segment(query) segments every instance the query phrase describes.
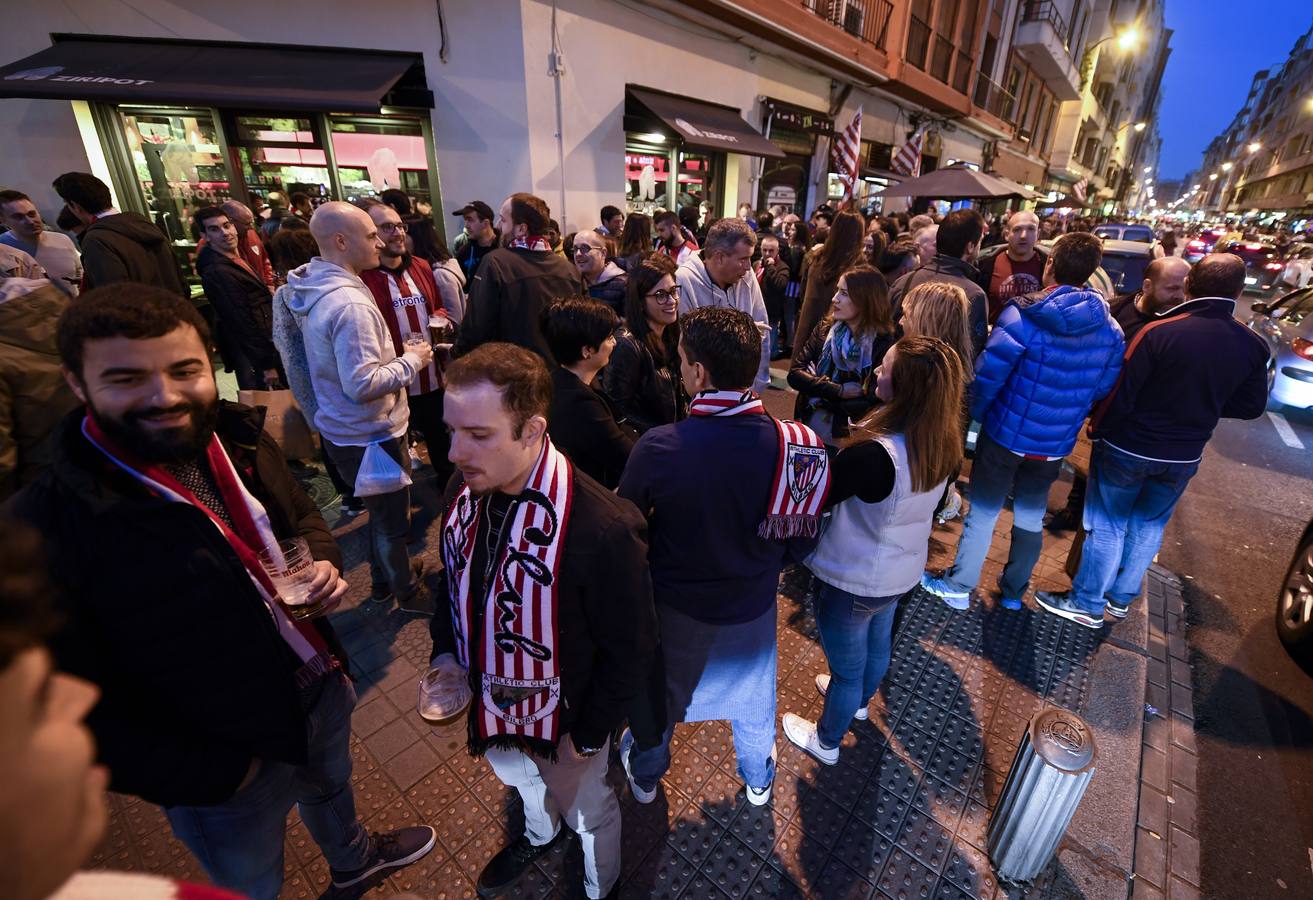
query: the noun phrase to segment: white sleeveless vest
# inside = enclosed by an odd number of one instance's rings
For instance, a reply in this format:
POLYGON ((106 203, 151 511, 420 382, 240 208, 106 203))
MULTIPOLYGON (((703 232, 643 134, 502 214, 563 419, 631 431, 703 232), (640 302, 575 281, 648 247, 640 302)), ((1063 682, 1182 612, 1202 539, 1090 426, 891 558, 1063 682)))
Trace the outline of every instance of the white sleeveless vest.
POLYGON ((822 582, 859 596, 873 598, 902 594, 919 583, 928 555, 928 544, 934 513, 946 482, 942 481, 928 492, 913 492, 904 437, 898 434, 875 438, 889 453, 895 469, 895 485, 889 496, 879 503, 867 503, 854 496, 843 501, 834 508, 815 549, 805 563, 822 582))

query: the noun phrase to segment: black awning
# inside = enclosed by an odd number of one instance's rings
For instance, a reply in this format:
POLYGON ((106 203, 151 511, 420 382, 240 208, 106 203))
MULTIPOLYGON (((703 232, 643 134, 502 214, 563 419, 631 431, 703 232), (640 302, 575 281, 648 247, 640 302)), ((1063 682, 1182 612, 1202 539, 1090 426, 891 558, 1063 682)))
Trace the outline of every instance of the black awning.
MULTIPOLYGON (((785 153, 744 120, 736 109, 641 87, 627 86, 627 108, 635 103, 674 130, 686 146, 765 157, 783 157, 785 153)), ((627 115, 641 114, 626 108, 627 115)))
POLYGON ((294 111, 378 112, 381 106, 433 107, 433 97, 426 84, 421 57, 414 53, 261 44, 166 40, 55 34, 53 46, 0 68, 0 97, 8 97, 204 105, 294 111))

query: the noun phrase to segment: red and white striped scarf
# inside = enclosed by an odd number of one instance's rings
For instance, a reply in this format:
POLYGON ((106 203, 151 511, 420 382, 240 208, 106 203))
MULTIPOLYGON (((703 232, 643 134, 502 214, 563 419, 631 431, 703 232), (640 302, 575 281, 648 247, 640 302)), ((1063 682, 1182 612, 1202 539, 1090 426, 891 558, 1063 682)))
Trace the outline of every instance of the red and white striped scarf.
POLYGON ((529 236, 524 238, 516 238, 510 243, 510 247, 520 249, 525 249, 533 251, 552 251, 552 247, 545 237, 541 236, 529 236))
POLYGON ((493 744, 525 744, 542 756, 552 756, 559 738, 560 670, 557 627, 560 563, 573 495, 573 470, 567 458, 547 439, 523 492, 514 497, 503 527, 503 536, 493 549, 492 577, 484 579, 482 596, 472 596, 471 565, 482 518, 487 515, 488 496, 475 496, 466 484, 457 496, 443 525, 442 551, 448 579, 458 662, 479 677, 470 748, 477 754, 493 744), (483 612, 480 633, 472 634, 477 612, 483 612))
MULTIPOLYGON (((801 423, 772 419, 778 429, 780 449, 766 517, 757 532, 762 538, 783 539, 795 537, 815 537, 818 533, 821 511, 830 487, 829 459, 823 443, 814 431, 801 423)), ((710 390, 700 393, 690 404, 689 416, 731 416, 747 414, 767 415, 764 405, 755 392, 723 391, 710 390)))
POLYGON ((302 685, 339 664, 310 620, 290 618, 277 596, 277 589, 263 568, 257 555, 260 550, 267 549, 276 556, 280 551, 267 512, 262 505, 245 487, 217 436, 212 437, 203 455, 234 527, 230 528, 218 515, 161 466, 141 460, 109 438, 89 414, 82 420, 83 435, 114 464, 137 480, 154 494, 170 502, 187 503, 202 511, 228 542, 238 557, 269 612, 280 635, 305 665, 297 673, 298 684, 302 685))

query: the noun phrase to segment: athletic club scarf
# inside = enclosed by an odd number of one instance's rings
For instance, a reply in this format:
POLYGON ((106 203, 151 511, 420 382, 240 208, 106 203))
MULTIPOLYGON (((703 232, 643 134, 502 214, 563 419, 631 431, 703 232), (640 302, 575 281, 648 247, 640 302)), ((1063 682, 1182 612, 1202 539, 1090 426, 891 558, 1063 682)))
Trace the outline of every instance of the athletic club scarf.
POLYGON ((567 458, 547 440, 523 492, 513 498, 496 543, 481 597, 472 596, 471 565, 482 518, 487 515, 488 497, 476 497, 466 484, 458 494, 442 527, 442 554, 447 573, 457 660, 478 679, 470 726, 470 751, 478 755, 490 746, 527 747, 537 755, 554 759, 559 735, 560 672, 557 625, 560 560, 573 497, 573 471, 567 458))
POLYGON ((277 590, 260 563, 257 553, 263 548, 278 554, 278 544, 265 509, 243 484, 217 436, 212 436, 204 455, 220 495, 235 526, 235 531, 162 466, 144 462, 113 442, 89 415, 83 419, 82 430, 85 437, 115 465, 130 475, 157 496, 169 501, 190 504, 205 514, 232 547, 266 606, 280 635, 305 665, 296 674, 298 686, 304 686, 339 664, 328 650, 325 641, 310 621, 289 617, 277 595, 277 590))
POLYGON ((551 251, 552 248, 548 241, 542 236, 533 236, 531 237, 514 239, 511 243, 509 247, 536 251, 551 251))
MULTIPOLYGON (((829 459, 822 442, 815 432, 801 423, 772 419, 777 427, 780 449, 766 517, 757 530, 760 537, 779 540, 796 537, 815 537, 818 532, 821 511, 830 487, 829 459)), ((720 391, 703 391, 690 404, 690 416, 731 416, 747 414, 767 415, 760 398, 754 392, 720 391)))

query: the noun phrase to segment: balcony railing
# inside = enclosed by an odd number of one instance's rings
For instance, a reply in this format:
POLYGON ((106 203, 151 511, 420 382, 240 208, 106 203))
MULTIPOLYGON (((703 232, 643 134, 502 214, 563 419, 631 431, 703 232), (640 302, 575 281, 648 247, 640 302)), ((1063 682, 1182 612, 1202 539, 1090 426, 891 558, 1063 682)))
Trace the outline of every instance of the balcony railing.
POLYGON ((1027 0, 1022 13, 1022 22, 1036 21, 1049 23, 1063 44, 1065 48, 1069 50, 1070 37, 1067 24, 1061 12, 1052 0, 1027 0))
POLYGON ((905 54, 907 62, 920 70, 925 71, 931 32, 929 25, 912 14, 909 22, 908 35, 905 54))
POLYGON ((1012 122, 1015 110, 1015 97, 983 73, 977 73, 975 89, 973 95, 973 102, 976 107, 985 111, 1004 121, 1012 122))
POLYGON ((884 51, 889 21, 894 7, 890 0, 802 0, 801 5, 810 12, 840 28, 852 36, 884 51))

